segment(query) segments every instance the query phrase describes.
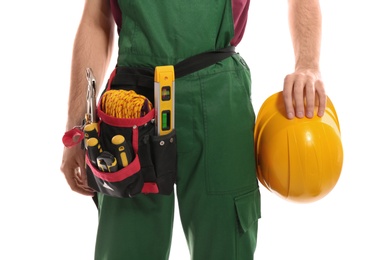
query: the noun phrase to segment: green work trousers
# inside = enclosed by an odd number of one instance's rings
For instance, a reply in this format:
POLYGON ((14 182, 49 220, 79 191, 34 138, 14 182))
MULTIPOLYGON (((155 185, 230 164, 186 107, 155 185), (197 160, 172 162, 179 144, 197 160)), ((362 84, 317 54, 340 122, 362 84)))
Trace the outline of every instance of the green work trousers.
POLYGON ((192 260, 248 260, 253 259, 257 241, 258 221, 260 217, 260 194, 256 176, 253 132, 255 121, 255 116, 251 101, 251 83, 249 69, 238 53, 233 56, 207 68, 178 79, 175 83, 176 95, 175 109, 178 156, 178 169, 176 187, 176 193, 169 196, 164 195, 142 194, 133 198, 121 199, 98 194, 99 222, 95 254, 95 260, 165 260, 169 257, 172 235, 175 195, 179 204, 179 214, 192 260))

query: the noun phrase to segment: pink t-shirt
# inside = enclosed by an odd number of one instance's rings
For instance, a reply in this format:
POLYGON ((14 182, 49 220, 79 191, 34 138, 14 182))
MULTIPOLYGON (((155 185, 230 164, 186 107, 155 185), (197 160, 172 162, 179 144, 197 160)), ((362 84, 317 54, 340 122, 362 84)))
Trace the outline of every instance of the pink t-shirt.
POLYGON ((233 17, 234 25, 234 36, 232 40, 231 41, 231 45, 236 46, 241 40, 243 36, 246 26, 248 14, 248 12, 250 0, 232 0, 233 17))

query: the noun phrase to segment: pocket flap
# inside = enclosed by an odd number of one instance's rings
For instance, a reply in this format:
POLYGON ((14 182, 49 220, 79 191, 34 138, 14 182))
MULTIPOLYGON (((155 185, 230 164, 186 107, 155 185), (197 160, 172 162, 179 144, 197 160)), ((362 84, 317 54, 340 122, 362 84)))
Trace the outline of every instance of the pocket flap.
POLYGON ((259 187, 253 191, 235 198, 235 205, 240 226, 241 230, 245 232, 261 217, 260 200, 260 194, 259 187))

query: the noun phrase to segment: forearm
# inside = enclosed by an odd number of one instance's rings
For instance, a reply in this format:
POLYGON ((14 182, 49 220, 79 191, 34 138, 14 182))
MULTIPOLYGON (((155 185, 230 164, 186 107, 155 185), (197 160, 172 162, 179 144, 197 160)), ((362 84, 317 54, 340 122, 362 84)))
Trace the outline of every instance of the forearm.
POLYGON ((293 44, 295 59, 295 67, 296 71, 303 69, 310 69, 319 70, 319 63, 321 43, 322 25, 322 18, 320 6, 318 0, 288 0, 289 8, 289 25, 293 44))
POLYGON ((85 7, 85 11, 83 15, 75 38, 73 47, 71 71, 70 88, 68 103, 68 115, 66 129, 70 129, 77 125, 79 125, 84 117, 86 110, 86 103, 87 83, 85 70, 88 67, 92 69, 97 82, 96 93, 98 94, 111 58, 114 33, 114 24, 111 16, 109 10, 102 1, 87 1, 85 7))

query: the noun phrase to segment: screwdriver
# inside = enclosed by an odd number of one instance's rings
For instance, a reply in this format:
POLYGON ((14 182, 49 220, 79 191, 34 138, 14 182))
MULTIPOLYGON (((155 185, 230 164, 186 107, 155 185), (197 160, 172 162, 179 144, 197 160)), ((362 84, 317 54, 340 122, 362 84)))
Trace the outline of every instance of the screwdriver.
POLYGON ((90 160, 94 166, 98 166, 97 161, 97 157, 102 153, 102 149, 98 139, 94 137, 90 137, 92 138, 87 139, 87 144, 86 144, 88 156, 90 160))
POLYGON ((84 136, 85 146, 87 149, 87 140, 94 137, 95 138, 99 137, 98 136, 97 123, 90 123, 85 125, 83 130, 84 132, 84 136))
POLYGON ((130 161, 131 161, 133 156, 131 151, 123 135, 115 135, 111 140, 112 143, 114 147, 114 151, 115 155, 118 160, 118 166, 122 168, 128 165, 130 161))

